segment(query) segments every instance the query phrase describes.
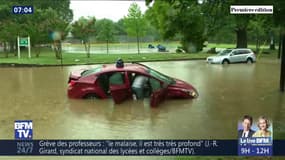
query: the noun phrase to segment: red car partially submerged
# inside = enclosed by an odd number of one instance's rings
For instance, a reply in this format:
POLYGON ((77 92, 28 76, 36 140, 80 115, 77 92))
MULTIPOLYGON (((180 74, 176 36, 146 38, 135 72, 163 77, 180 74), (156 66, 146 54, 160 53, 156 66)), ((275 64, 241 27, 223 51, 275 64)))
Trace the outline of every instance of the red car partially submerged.
POLYGON ((121 103, 124 101, 133 97, 132 84, 136 76, 140 75, 144 76, 148 78, 147 82, 143 89, 144 91, 144 97, 150 97, 150 103, 152 107, 158 106, 158 104, 167 98, 194 98, 198 97, 198 93, 196 89, 190 84, 181 80, 169 77, 144 65, 136 63, 132 63, 130 64, 126 64, 122 67, 118 67, 114 64, 104 65, 91 69, 83 69, 71 72, 69 79, 68 96, 70 98, 100 98, 104 99, 107 98, 112 97, 115 103, 121 103), (111 77, 116 74, 120 75, 122 80, 121 82, 111 77))

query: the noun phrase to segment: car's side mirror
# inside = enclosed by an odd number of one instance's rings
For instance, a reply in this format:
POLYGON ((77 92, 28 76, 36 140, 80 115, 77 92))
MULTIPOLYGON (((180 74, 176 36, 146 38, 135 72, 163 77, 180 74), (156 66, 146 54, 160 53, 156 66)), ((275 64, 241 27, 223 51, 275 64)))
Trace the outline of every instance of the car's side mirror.
POLYGON ((233 56, 233 54, 228 55, 231 56, 233 56))

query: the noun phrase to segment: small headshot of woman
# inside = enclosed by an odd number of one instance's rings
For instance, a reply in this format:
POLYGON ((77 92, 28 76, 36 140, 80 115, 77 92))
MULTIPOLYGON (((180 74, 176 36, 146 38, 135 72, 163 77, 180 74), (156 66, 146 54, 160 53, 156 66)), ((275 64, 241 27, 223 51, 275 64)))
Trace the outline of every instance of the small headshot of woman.
POLYGON ((270 123, 268 119, 266 117, 262 116, 260 117, 259 118, 257 124, 257 125, 259 129, 259 130, 254 133, 252 137, 270 137, 272 136, 271 133, 272 135, 271 131, 268 130, 269 126, 270 128, 270 123))

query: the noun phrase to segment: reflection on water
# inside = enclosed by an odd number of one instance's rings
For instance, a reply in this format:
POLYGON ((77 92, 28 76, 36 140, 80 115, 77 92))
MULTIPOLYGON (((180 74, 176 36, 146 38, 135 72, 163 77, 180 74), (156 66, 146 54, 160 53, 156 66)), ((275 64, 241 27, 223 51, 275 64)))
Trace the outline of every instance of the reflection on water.
POLYGON ((204 61, 182 61, 178 62, 166 62, 144 63, 159 71, 169 75, 186 81, 194 85, 198 90, 200 95, 197 99, 191 100, 167 100, 157 108, 150 108, 148 99, 141 101, 128 101, 119 105, 115 105, 111 99, 103 100, 76 100, 68 99, 66 94, 68 74, 72 70, 91 66, 55 67, 27 68, 0 68, 1 79, 0 88, 0 108, 1 112, 0 119, 0 139, 13 139, 13 124, 14 120, 25 119, 30 119, 34 122, 34 139, 101 139, 105 138, 116 139, 146 139, 150 138, 154 139, 158 138, 163 139, 198 139, 205 138, 225 139, 236 138, 237 134, 236 130, 238 120, 245 114, 249 114, 256 118, 262 114, 273 119, 273 130, 275 138, 285 137, 285 108, 284 95, 278 91, 279 77, 279 63, 274 61, 261 61, 255 64, 250 65, 246 64, 237 64, 225 66, 219 65, 209 65, 204 63, 204 61))
MULTIPOLYGON (((90 52, 92 54, 122 54, 122 53, 129 54, 133 54, 138 52, 136 46, 129 47, 127 46, 123 47, 121 46, 117 47, 115 46, 109 47, 108 53, 107 52, 107 50, 105 46, 98 46, 96 47, 92 46, 90 52)), ((78 47, 66 45, 67 46, 63 46, 63 48, 62 48, 64 52, 69 53, 75 54, 78 53, 86 53, 85 48, 83 47, 78 47)), ((157 49, 149 49, 146 47, 144 48, 140 48, 140 53, 153 53, 158 52, 157 49)), ((172 49, 172 51, 175 51, 175 49, 172 49)))

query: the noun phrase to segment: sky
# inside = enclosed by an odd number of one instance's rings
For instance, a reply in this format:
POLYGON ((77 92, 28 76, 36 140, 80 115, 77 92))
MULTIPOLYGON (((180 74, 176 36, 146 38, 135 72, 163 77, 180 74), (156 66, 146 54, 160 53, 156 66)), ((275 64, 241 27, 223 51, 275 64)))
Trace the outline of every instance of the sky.
POLYGON ((114 21, 117 21, 122 18, 128 14, 128 9, 131 3, 136 2, 140 7, 142 12, 144 13, 147 9, 145 5, 145 1, 143 0, 104 0, 76 0, 71 0, 70 5, 70 7, 73 11, 73 21, 79 20, 78 19, 82 16, 86 17, 89 16, 95 16, 96 19, 108 18, 114 21))

